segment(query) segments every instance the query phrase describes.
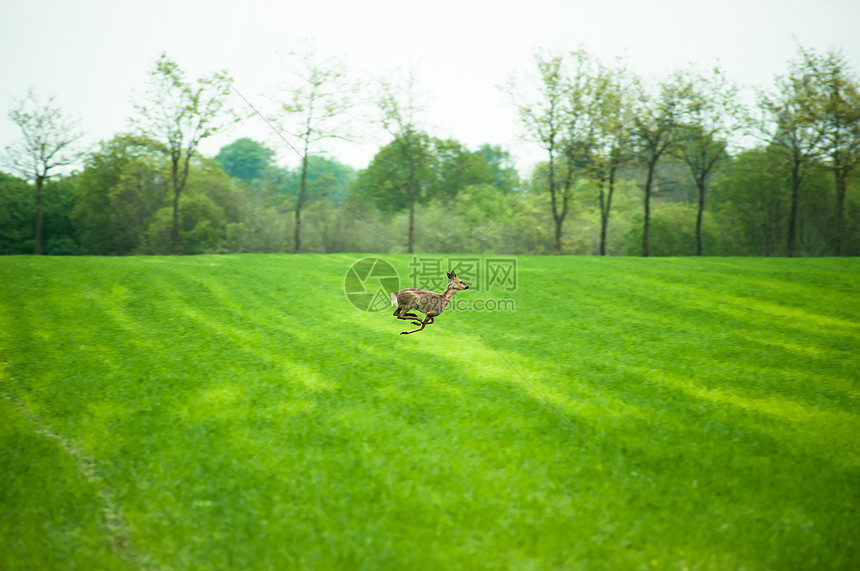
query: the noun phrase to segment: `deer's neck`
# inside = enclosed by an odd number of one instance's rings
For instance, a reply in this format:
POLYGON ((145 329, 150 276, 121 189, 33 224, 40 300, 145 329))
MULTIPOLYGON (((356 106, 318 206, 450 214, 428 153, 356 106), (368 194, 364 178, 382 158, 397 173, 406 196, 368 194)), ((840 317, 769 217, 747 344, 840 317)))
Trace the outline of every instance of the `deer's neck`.
POLYGON ((441 295, 444 303, 447 304, 453 297, 456 291, 450 283, 446 289, 441 295))

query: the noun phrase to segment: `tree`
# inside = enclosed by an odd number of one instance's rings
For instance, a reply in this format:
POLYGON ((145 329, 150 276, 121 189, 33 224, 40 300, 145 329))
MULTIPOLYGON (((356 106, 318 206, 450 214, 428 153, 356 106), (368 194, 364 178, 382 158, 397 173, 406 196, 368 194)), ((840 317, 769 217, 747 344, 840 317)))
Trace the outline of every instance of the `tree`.
POLYGON ((729 249, 727 253, 751 256, 776 256, 782 252, 785 239, 785 223, 789 210, 789 204, 784 191, 787 177, 783 167, 784 159, 781 153, 772 147, 744 150, 728 162, 715 178, 712 185, 713 207, 715 214, 719 220, 723 242, 729 249))
POLYGON ((33 252, 33 246, 31 242, 33 234, 32 191, 31 187, 25 180, 0 172, 0 255, 19 255, 33 252))
POLYGON ((394 138, 388 146, 395 150, 397 162, 403 167, 402 178, 400 184, 406 199, 409 210, 407 252, 411 254, 414 250, 415 222, 415 206, 422 196, 421 173, 427 168, 426 159, 429 137, 417 128, 417 115, 420 109, 416 99, 416 80, 414 72, 410 70, 405 76, 391 80, 384 80, 379 83, 380 91, 377 101, 381 116, 380 121, 384 129, 394 138))
POLYGON ((98 149, 87 156, 84 162, 84 169, 77 177, 75 204, 70 215, 82 253, 92 255, 114 255, 122 253, 117 240, 119 233, 115 224, 119 223, 111 196, 112 190, 119 184, 125 169, 129 164, 139 161, 147 161, 153 170, 161 170, 160 156, 154 152, 155 142, 125 134, 120 134, 107 141, 101 141, 98 149))
MULTIPOLYGON (((355 183, 354 192, 362 198, 369 200, 383 213, 392 214, 408 210, 410 219, 414 220, 416 206, 428 204, 432 199, 446 197, 450 200, 457 191, 456 184, 446 179, 447 172, 440 166, 444 163, 451 164, 451 157, 444 161, 437 155, 438 145, 444 143, 422 132, 418 132, 410 135, 408 144, 393 140, 378 151, 366 169, 360 172, 355 183)), ((450 146, 452 142, 445 143, 450 146)))
POLYGON ((107 190, 110 206, 110 225, 115 253, 119 255, 130 255, 138 252, 144 234, 151 223, 155 214, 165 203, 168 196, 169 188, 162 165, 155 165, 144 157, 128 162, 121 170, 118 181, 107 190))
POLYGON ((833 174, 836 193, 836 226, 834 240, 834 249, 836 257, 842 255, 845 230, 845 197, 850 175, 860 163, 860 83, 850 70, 844 54, 833 50, 821 56, 812 50, 800 48, 801 65, 813 76, 818 96, 816 112, 821 123, 822 132, 821 149, 828 162, 828 168, 833 174))
POLYGON ((759 105, 763 115, 758 129, 783 156, 790 174, 790 207, 785 252, 786 256, 793 257, 797 252, 797 230, 801 188, 809 166, 819 157, 824 133, 823 125, 817 113, 819 95, 814 75, 798 61, 792 61, 787 75, 776 77, 775 88, 771 94, 759 93, 759 105))
MULTIPOLYGON (((690 203, 670 202, 661 206, 653 212, 650 240, 651 255, 660 256, 688 256, 695 255, 695 234, 697 230, 693 215, 698 208, 690 203)), ((702 224, 702 234, 709 249, 713 250, 718 247, 718 232, 710 212, 705 215, 702 224)), ((628 251, 634 253, 640 248, 641 215, 637 215, 626 237, 628 251)))
MULTIPOLYGON (((221 252, 227 240, 227 225, 239 223, 241 212, 241 193, 233 180, 218 165, 214 160, 198 158, 194 162, 185 190, 182 195, 180 210, 181 254, 197 254, 209 252, 221 252)), ((151 214, 149 218, 150 222, 140 240, 139 251, 148 254, 163 254, 172 252, 172 206, 164 206, 151 214)))
POLYGON ((34 210, 35 218, 35 234, 34 253, 38 255, 42 254, 42 197, 43 187, 53 170, 76 163, 84 153, 78 144, 83 135, 78 126, 78 122, 65 117, 61 109, 55 105, 53 95, 44 101, 31 89, 27 95, 16 103, 8 116, 22 131, 23 139, 7 147, 7 159, 11 167, 23 178, 35 184, 34 210))
POLYGON ((629 160, 632 143, 632 121, 630 105, 623 97, 630 83, 627 70, 623 67, 612 69, 600 65, 597 73, 593 80, 597 98, 603 111, 595 125, 594 140, 594 150, 590 162, 591 174, 597 184, 600 213, 600 234, 599 251, 600 255, 607 255, 607 236, 613 197, 615 191, 617 174, 622 165, 629 160))
POLYGON ((512 80, 508 84, 507 90, 517 109, 521 123, 529 138, 540 145, 547 153, 547 163, 539 176, 544 176, 550 197, 550 206, 555 232, 555 253, 560 254, 563 249, 563 226, 569 210, 577 175, 589 173, 597 143, 597 122, 614 100, 606 98, 607 90, 606 82, 600 79, 604 67, 581 48, 568 54, 539 53, 535 55, 540 87, 536 93, 524 94, 523 89, 512 80))
POLYGON ((681 102, 688 90, 684 76, 676 74, 666 81, 656 85, 656 92, 640 85, 639 90, 634 106, 633 124, 634 134, 634 150, 636 157, 646 170, 646 179, 643 187, 644 200, 642 247, 642 256, 649 256, 650 203, 658 162, 677 145, 679 132, 678 127, 681 116, 681 102))
POLYGON ((260 143, 249 138, 241 138, 221 148, 215 158, 221 167, 229 176, 249 182, 262 179, 266 171, 272 164, 275 152, 260 143))
MULTIPOLYGON (((438 228, 458 220, 465 195, 485 205, 503 194, 493 185, 494 175, 493 170, 480 153, 470 150, 457 140, 432 138, 424 133, 415 133, 407 150, 409 154, 404 153, 403 145, 394 140, 380 150, 358 177, 353 188, 358 197, 368 200, 385 215, 408 211, 408 225, 415 244, 425 238, 424 247, 433 248, 456 245, 456 249, 461 251, 468 248, 465 226, 456 240, 440 239, 438 228), (421 222, 421 236, 415 237, 416 222, 421 222), (426 213, 416 213, 418 205, 428 208, 426 213), (437 223, 444 218, 444 224, 437 223)), ((491 217, 501 211, 502 206, 486 217, 491 217)))
POLYGON ((483 156, 470 150, 457 140, 432 138, 428 150, 429 154, 427 187, 426 192, 428 198, 443 200, 447 202, 452 201, 462 189, 472 185, 489 184, 493 179, 493 173, 483 156))
POLYGON ((312 49, 292 54, 299 59, 298 70, 286 89, 293 97, 281 107, 282 116, 278 123, 287 123, 286 131, 300 140, 301 158, 299 192, 295 202, 294 254, 301 250, 302 209, 306 200, 307 169, 310 165, 309 152, 320 141, 329 138, 346 138, 343 116, 355 106, 355 87, 347 78, 345 66, 340 62, 332 58, 320 60, 312 49))
POLYGON ((520 184, 519 175, 514 165, 510 152, 497 145, 483 144, 474 153, 483 158, 489 167, 492 179, 491 184, 504 193, 512 193, 520 184))
POLYGON ((187 182, 191 160, 197 153, 200 142, 219 132, 236 120, 236 116, 226 105, 231 79, 223 69, 208 78, 200 78, 193 82, 187 80, 185 74, 173 60, 163 53, 150 73, 146 90, 135 105, 137 113, 130 121, 139 134, 157 141, 157 149, 170 160, 170 183, 172 194, 172 212, 170 236, 172 253, 178 254, 181 249, 180 216, 180 198, 187 182))
MULTIPOLYGON (((333 158, 328 158, 321 156, 309 155, 307 159, 308 167, 314 170, 317 176, 306 180, 304 184, 304 204, 319 200, 325 200, 333 204, 341 204, 344 197, 338 189, 349 189, 356 177, 355 169, 333 158)), ((291 171, 285 182, 284 188, 294 202, 302 191, 301 168, 297 171, 291 171)))
POLYGON ((675 152, 688 166, 698 192, 698 202, 695 237, 696 241, 696 255, 701 256, 703 252, 702 225, 709 180, 719 164, 727 159, 728 140, 738 127, 740 115, 740 107, 736 101, 737 88, 729 82, 722 70, 714 68, 710 74, 688 73, 690 85, 682 100, 683 122, 678 131, 678 144, 675 152))
POLYGON ((540 145, 547 155, 547 163, 538 176, 544 176, 551 199, 551 210, 555 227, 555 252, 560 255, 562 248, 562 227, 567 211, 569 196, 569 178, 565 187, 556 162, 565 151, 568 145, 564 137, 569 116, 568 109, 569 100, 564 75, 564 57, 560 54, 549 54, 539 53, 534 56, 539 78, 539 88, 536 94, 527 95, 522 93, 523 88, 517 85, 513 78, 509 81, 507 92, 517 110, 520 122, 529 138, 540 145))

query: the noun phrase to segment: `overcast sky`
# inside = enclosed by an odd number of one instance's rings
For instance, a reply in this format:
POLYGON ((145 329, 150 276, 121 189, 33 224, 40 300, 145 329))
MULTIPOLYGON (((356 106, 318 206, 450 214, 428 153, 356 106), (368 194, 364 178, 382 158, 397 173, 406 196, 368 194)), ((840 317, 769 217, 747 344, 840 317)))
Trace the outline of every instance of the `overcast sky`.
MULTIPOLYGON (((282 56, 310 37, 322 55, 341 57, 358 77, 381 76, 398 67, 414 67, 426 96, 425 126, 432 135, 458 139, 473 148, 485 142, 506 146, 515 156, 521 169, 541 156, 520 140, 514 111, 499 88, 513 71, 529 71, 536 48, 571 50, 581 46, 604 60, 624 55, 633 71, 653 79, 692 63, 707 67, 719 62, 733 79, 745 85, 769 86, 795 52, 797 44, 821 50, 841 48, 860 72, 860 2, 853 0, 758 0, 707 2, 652 0, 646 2, 529 0, 512 3, 459 0, 434 2, 315 0, 303 2, 280 1, 184 2, 180 0, 90 1, 0 0, 0 58, 2 73, 0 150, 20 136, 16 126, 6 118, 14 98, 21 98, 31 86, 42 94, 54 94, 67 114, 80 118, 91 144, 127 129, 135 90, 141 91, 157 56, 164 50, 193 78, 224 68, 234 77, 236 88, 254 104, 265 108, 283 76, 282 56)), ((259 118, 251 118, 201 147, 204 153, 213 156, 221 145, 247 135, 278 149, 284 165, 297 161, 259 118)), ((387 142, 380 132, 368 131, 365 143, 330 146, 330 154, 356 167, 365 166, 379 146, 387 142)))

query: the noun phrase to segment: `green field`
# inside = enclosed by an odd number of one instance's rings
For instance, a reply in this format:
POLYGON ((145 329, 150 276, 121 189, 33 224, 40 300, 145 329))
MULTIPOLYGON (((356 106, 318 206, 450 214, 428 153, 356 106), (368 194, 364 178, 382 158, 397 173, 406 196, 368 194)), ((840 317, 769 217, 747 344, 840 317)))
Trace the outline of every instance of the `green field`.
MULTIPOLYGON (((514 311, 450 311, 416 335, 398 335, 410 325, 385 311, 369 314, 355 309, 343 294, 344 275, 359 255, 251 255, 123 258, 0 257, 0 569, 858 569, 860 563, 860 259, 667 259, 519 257, 514 311)), ((409 275, 409 256, 386 256, 404 277, 409 275)), ((457 299, 490 295, 469 289, 457 299)))

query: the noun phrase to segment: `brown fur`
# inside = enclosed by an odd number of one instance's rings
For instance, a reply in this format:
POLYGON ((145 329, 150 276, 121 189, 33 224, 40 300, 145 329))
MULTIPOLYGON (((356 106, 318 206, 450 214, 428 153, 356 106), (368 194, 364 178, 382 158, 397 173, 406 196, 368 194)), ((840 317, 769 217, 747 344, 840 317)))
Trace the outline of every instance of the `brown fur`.
POLYGON ((434 318, 442 313, 447 305, 456 293, 470 287, 457 278, 454 272, 447 272, 450 281, 445 291, 441 294, 417 288, 408 288, 392 293, 392 303, 397 305, 393 315, 399 319, 410 320, 415 325, 421 326, 413 331, 404 331, 400 334, 411 334, 422 330, 425 326, 434 322, 434 318), (408 313, 412 310, 416 310, 425 314, 425 318, 421 321, 419 316, 413 313, 408 313))

